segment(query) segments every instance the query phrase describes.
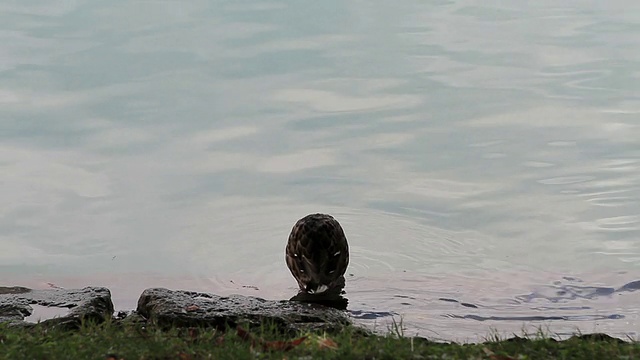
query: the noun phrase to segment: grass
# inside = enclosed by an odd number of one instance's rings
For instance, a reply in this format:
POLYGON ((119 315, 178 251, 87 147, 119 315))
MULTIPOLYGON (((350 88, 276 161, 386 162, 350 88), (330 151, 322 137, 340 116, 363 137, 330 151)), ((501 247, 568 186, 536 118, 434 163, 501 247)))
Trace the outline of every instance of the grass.
POLYGON ((368 336, 355 328, 347 328, 342 332, 330 335, 309 333, 290 336, 278 335, 274 328, 266 325, 250 332, 240 328, 232 329, 222 332, 213 329, 191 328, 177 328, 166 330, 138 324, 126 325, 115 322, 100 324, 84 324, 77 330, 48 329, 41 326, 29 328, 13 328, 0 324, 0 359, 126 359, 295 359, 307 360, 316 359, 485 359, 496 360, 525 359, 640 359, 640 343, 615 341, 617 339, 582 336, 559 342, 541 335, 531 339, 517 338, 507 340, 493 337, 491 341, 480 344, 452 344, 434 343, 422 338, 406 338, 397 327, 384 336, 368 336))

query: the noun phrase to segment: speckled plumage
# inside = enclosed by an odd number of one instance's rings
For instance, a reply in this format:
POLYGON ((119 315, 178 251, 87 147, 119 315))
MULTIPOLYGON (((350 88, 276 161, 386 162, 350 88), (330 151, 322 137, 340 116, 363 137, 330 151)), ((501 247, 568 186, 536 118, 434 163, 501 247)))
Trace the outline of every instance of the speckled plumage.
POLYGON ((324 214, 312 214, 301 218, 293 227, 286 248, 286 263, 292 274, 298 283, 301 293, 316 295, 332 296, 340 294, 345 285, 344 277, 349 261, 349 252, 347 240, 339 223, 332 216, 324 214))

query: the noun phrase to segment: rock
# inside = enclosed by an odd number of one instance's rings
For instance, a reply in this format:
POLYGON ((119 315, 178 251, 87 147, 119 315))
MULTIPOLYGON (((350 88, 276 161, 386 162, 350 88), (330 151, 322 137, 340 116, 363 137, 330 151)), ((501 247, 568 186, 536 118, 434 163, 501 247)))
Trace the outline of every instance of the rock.
POLYGON ((88 287, 81 289, 58 289, 34 290, 22 287, 0 287, 0 322, 7 322, 12 325, 25 326, 34 325, 24 319, 34 312, 34 305, 43 306, 49 308, 68 309, 65 315, 42 321, 41 324, 45 326, 53 326, 67 328, 76 328, 85 320, 101 322, 111 318, 114 310, 109 289, 98 287, 88 287))
POLYGON ((602 333, 593 333, 591 334, 585 334, 572 336, 570 339, 577 338, 575 339, 582 340, 586 340, 592 342, 607 342, 620 344, 624 344, 626 342, 620 338, 616 338, 606 334, 602 333))
POLYGON ((16 287, 0 287, 0 295, 9 294, 21 294, 31 292, 32 290, 28 288, 24 287, 14 286, 16 287))
POLYGON ((162 327, 183 326, 213 327, 224 330, 227 326, 233 327, 240 325, 252 327, 267 323, 274 324, 281 333, 288 333, 309 330, 338 331, 351 322, 345 312, 332 308, 314 304, 283 300, 279 301, 267 300, 255 297, 236 295, 225 297, 204 293, 185 291, 177 291, 161 288, 152 288, 144 291, 138 301, 137 313, 162 327))
POLYGON ((143 327, 147 325, 147 319, 139 314, 134 310, 129 311, 120 311, 114 316, 113 323, 116 324, 131 327, 143 327))

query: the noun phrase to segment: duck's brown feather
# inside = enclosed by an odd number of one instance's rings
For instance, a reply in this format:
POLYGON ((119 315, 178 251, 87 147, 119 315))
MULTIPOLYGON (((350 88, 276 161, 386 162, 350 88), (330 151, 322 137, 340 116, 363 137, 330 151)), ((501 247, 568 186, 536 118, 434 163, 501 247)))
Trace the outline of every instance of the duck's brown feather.
POLYGON ((332 216, 324 214, 310 214, 299 220, 293 227, 286 248, 286 262, 292 274, 297 281, 301 291, 312 294, 316 293, 339 294, 345 284, 344 276, 349 262, 349 253, 348 244, 342 228, 338 222, 332 216))

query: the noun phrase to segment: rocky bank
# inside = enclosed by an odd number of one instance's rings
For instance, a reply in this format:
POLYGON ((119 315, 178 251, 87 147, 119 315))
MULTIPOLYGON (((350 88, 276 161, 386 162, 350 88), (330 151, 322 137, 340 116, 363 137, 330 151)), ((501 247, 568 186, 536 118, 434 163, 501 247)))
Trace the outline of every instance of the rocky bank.
MULTIPOLYGON (((212 327, 222 329, 239 325, 251 327, 267 323, 272 324, 285 333, 303 330, 316 330, 335 331, 351 323, 345 311, 313 303, 285 300, 267 300, 256 297, 236 295, 223 297, 214 294, 158 288, 152 288, 144 291, 139 298, 137 308, 127 316, 128 320, 149 322, 162 327, 212 327)), ((109 289, 101 287, 88 287, 81 289, 58 289, 36 290, 23 287, 0 287, 0 323, 8 323, 14 326, 32 326, 36 324, 27 320, 37 306, 62 310, 62 315, 41 321, 41 325, 70 328, 78 327, 84 321, 102 322, 110 320, 121 321, 124 316, 114 317, 114 309, 109 289)))

